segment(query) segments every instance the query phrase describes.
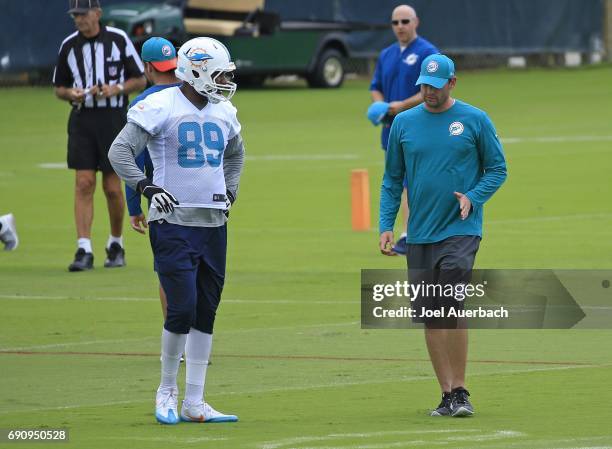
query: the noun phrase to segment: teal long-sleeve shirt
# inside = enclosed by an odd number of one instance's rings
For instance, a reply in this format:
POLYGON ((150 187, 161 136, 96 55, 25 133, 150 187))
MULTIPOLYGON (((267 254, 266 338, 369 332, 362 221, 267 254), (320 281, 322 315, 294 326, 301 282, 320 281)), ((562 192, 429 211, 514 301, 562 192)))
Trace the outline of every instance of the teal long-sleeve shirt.
POLYGON ((408 243, 422 244, 439 242, 451 236, 464 235, 482 236, 483 205, 498 189, 507 177, 506 163, 502 147, 493 124, 485 112, 456 99, 454 105, 443 113, 430 113, 423 104, 398 114, 392 125, 386 156, 381 192, 379 229, 381 233, 393 229, 403 189, 403 178, 407 179, 408 202, 410 211, 407 234, 408 243), (455 191, 465 194, 472 203, 472 209, 466 220, 461 220, 459 203, 454 195, 455 191))

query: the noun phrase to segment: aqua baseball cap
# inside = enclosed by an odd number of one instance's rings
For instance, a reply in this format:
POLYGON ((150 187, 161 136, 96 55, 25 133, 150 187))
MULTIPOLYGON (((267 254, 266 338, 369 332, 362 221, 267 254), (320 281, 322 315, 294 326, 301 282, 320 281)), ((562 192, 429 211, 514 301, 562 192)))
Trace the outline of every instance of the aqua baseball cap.
POLYGON ((152 37, 143 43, 141 53, 141 57, 144 62, 150 62, 159 72, 165 72, 176 69, 177 65, 176 49, 172 43, 166 39, 159 37, 152 37))
POLYGON ((442 54, 433 54, 424 59, 421 65, 420 75, 416 83, 416 85, 426 84, 438 89, 442 88, 448 81, 450 79, 455 77, 455 69, 454 62, 448 57, 442 54))

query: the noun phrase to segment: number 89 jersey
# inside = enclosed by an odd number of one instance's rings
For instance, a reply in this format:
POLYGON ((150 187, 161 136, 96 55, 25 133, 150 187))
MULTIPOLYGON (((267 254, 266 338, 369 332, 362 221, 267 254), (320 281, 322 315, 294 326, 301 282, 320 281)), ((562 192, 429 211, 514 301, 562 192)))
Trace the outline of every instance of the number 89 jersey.
POLYGON ((182 93, 178 87, 173 87, 152 94, 139 102, 128 111, 128 122, 132 122, 144 129, 153 137, 147 146, 154 168, 153 182, 173 194, 181 204, 177 207, 188 207, 226 209, 225 199, 226 189, 223 167, 223 155, 228 142, 240 132, 241 126, 236 117, 237 109, 228 101, 220 102, 216 104, 209 103, 201 110, 197 109, 182 93))

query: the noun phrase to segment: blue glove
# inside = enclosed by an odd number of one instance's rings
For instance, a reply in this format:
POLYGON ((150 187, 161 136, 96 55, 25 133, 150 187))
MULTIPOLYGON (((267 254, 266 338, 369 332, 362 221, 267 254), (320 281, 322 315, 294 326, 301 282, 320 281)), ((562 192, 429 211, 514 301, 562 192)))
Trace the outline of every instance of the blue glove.
POLYGON ((385 117, 388 111, 389 107, 389 103, 380 101, 378 101, 371 104, 368 109, 367 113, 367 117, 372 123, 375 126, 379 125, 385 117))

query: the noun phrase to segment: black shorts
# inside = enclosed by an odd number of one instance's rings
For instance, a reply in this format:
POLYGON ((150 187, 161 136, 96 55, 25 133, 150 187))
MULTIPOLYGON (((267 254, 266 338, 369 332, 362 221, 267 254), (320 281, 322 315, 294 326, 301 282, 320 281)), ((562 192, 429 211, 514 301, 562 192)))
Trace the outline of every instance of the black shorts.
POLYGON ((471 282, 471 276, 476 254, 479 248, 481 238, 477 236, 453 236, 442 241, 430 244, 407 244, 408 279, 411 284, 419 284, 430 287, 422 294, 413 299, 411 306, 413 310, 413 321, 419 323, 429 323, 437 321, 442 323, 441 328, 456 328, 456 319, 447 319, 449 308, 463 310, 464 300, 457 300, 453 295, 447 295, 451 291, 456 292, 462 289, 456 285, 465 284, 471 282), (439 317, 433 312, 443 313, 444 317, 439 317))
POLYGON ((98 170, 105 173, 114 172, 108 157, 108 152, 112 143, 117 135, 126 124, 126 110, 122 108, 89 109, 83 108, 79 110, 73 107, 68 122, 68 145, 67 162, 69 168, 80 170, 98 170))

